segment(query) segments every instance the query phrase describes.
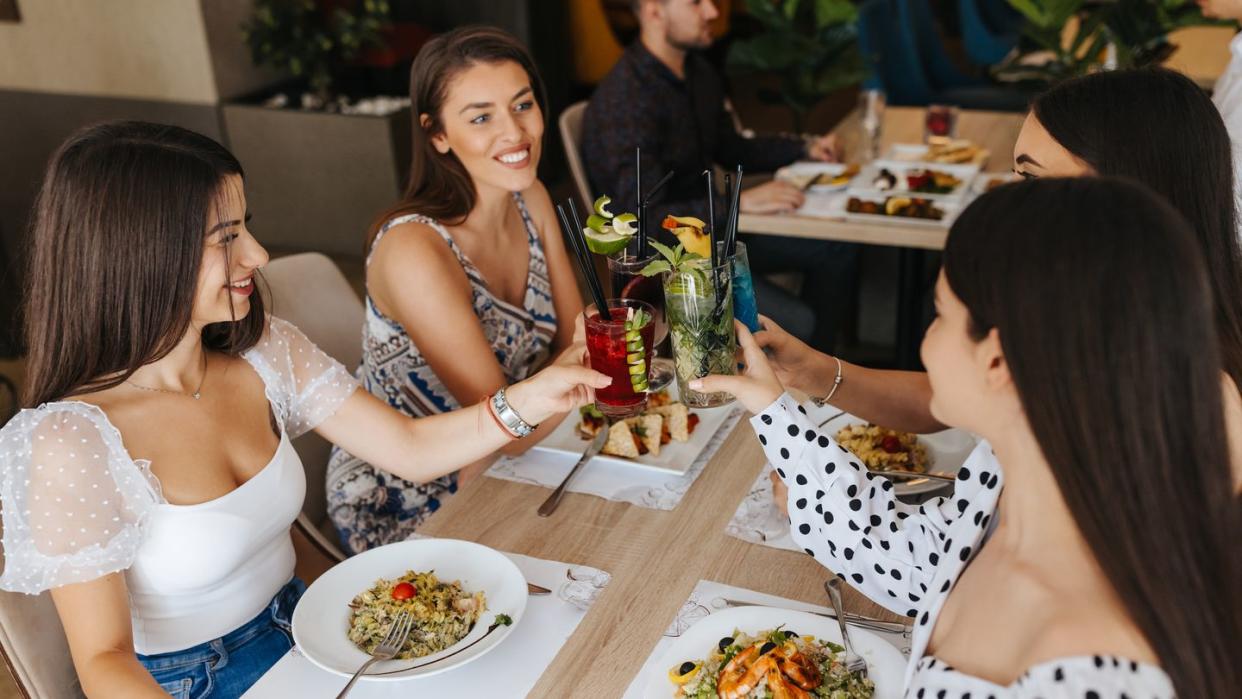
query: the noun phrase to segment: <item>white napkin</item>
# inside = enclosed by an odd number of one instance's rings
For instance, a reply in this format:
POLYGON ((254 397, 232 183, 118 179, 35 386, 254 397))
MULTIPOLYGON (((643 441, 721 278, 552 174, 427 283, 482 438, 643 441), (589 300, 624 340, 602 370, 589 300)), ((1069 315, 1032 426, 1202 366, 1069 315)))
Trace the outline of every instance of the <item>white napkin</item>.
MULTIPOLYGON (((614 463, 589 463, 582 468, 568 487, 569 492, 585 493, 613 501, 627 502, 647 509, 673 510, 731 432, 744 411, 733 407, 708 443, 684 474, 664 474, 650 469, 617 467, 614 463)), ((486 473, 491 477, 554 488, 559 485, 578 459, 577 455, 532 449, 521 456, 500 458, 486 473)))
MULTIPOLYGON (((506 553, 529 582, 551 589, 554 594, 529 597, 525 613, 509 638, 489 653, 467 664, 430 677, 384 682, 360 680, 349 696, 364 699, 407 697, 516 697, 528 694, 577 626, 610 578, 608 573, 594 568, 506 553)), ((244 699, 278 699, 335 695, 347 683, 347 679, 320 669, 294 648, 243 695, 244 699)))

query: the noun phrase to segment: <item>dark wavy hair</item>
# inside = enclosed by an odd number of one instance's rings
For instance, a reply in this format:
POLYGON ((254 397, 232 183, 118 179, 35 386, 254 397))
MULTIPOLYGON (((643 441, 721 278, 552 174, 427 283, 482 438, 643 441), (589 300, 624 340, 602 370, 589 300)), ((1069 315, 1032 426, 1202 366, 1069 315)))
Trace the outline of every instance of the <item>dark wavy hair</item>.
POLYGON ((1026 417, 1076 523, 1100 567, 1182 697, 1230 697, 1242 686, 1239 588, 1239 509, 1233 491, 1222 403, 1221 370, 1208 272, 1186 221, 1165 201, 1137 183, 1110 178, 1040 179, 1004 186, 977 199, 952 225, 943 259, 946 282, 969 311, 971 335, 980 340, 995 327, 1026 417))
POLYGON ((1058 143, 1090 166, 1099 175, 1128 177, 1143 183, 1169 201, 1190 223, 1208 273, 1224 369, 1242 390, 1242 248, 1239 244, 1231 141, 1220 114, 1206 93, 1185 75, 1165 69, 1149 69, 1101 72, 1062 82, 1036 98, 1031 107, 1036 118, 1058 143))
POLYGON ((526 73, 542 113, 547 114, 547 100, 544 86, 531 55, 518 39, 498 28, 486 26, 468 26, 451 31, 434 38, 421 48, 412 65, 410 76, 410 96, 413 115, 413 153, 409 182, 400 202, 385 212, 372 223, 366 238, 366 249, 368 253, 381 226, 393 217, 411 213, 418 213, 440 221, 453 223, 463 221, 475 205, 476 190, 471 176, 454 153, 441 154, 435 148, 431 140, 443 130, 441 111, 448 94, 449 83, 462 71, 478 64, 517 63, 526 73), (431 122, 424 126, 421 119, 425 114, 431 122))
MULTIPOLYGON (((79 393, 99 391, 120 384, 142 366, 168 355, 189 329, 209 216, 221 196, 225 177, 245 174, 236 158, 215 140, 179 127, 134 121, 119 121, 90 126, 72 135, 53 155, 36 202, 24 322, 28 375, 22 401, 26 408, 79 393)), ((257 344, 266 323, 262 294, 253 294, 247 316, 205 327, 202 340, 208 349, 236 355, 257 344)))

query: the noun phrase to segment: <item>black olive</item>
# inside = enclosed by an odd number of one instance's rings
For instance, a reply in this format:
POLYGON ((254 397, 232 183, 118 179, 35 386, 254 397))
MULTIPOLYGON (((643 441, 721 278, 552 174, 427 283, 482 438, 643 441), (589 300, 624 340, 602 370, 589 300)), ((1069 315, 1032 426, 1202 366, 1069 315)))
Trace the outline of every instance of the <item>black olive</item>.
POLYGON ((766 642, 761 648, 759 652, 760 656, 766 654, 776 647, 776 644, 772 642, 766 642))
POLYGON ((685 662, 679 667, 678 674, 683 676, 691 672, 695 667, 695 663, 688 661, 685 662))
POLYGON ((787 638, 798 638, 799 636, 800 635, 795 632, 791 631, 785 631, 787 638))
POLYGON ((733 644, 735 638, 731 637, 725 637, 720 639, 718 646, 719 651, 723 653, 727 647, 733 644))

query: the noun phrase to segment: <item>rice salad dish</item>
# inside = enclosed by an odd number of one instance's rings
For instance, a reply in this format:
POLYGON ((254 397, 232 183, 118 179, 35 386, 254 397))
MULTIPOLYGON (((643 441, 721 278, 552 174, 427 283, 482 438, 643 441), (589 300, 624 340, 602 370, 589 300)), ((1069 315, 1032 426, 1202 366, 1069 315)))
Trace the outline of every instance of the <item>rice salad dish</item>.
POLYGON ((459 581, 448 583, 440 581, 433 571, 421 572, 407 571, 403 576, 392 579, 381 578, 369 589, 356 596, 349 604, 351 611, 348 639, 364 652, 371 654, 384 638, 397 614, 403 610, 408 611, 413 621, 408 638, 395 659, 409 659, 423 657, 451 647, 467 636, 487 607, 483 591, 471 593, 464 591, 459 581))
POLYGON ((721 638, 705 659, 688 660, 668 670, 669 679, 676 688, 672 696, 676 699, 789 699, 808 697, 820 699, 870 699, 874 694, 874 682, 851 675, 837 655, 844 652, 840 645, 810 636, 802 636, 791 630, 778 628, 751 635, 735 630, 732 637, 721 638))
POLYGON ((868 469, 883 471, 903 471, 917 473, 926 473, 930 464, 925 446, 920 443, 916 434, 868 424, 854 424, 841 429, 834 435, 838 442, 861 460, 868 469))

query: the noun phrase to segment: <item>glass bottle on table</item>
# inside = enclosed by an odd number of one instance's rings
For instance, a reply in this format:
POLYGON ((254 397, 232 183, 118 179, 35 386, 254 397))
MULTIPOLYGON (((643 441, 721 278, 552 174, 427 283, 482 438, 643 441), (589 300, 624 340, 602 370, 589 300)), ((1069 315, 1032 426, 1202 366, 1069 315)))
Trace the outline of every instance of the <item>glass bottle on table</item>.
POLYGON ((881 154, 882 128, 886 105, 886 94, 880 89, 865 89, 860 92, 859 101, 859 110, 862 141, 862 149, 866 160, 874 160, 879 158, 881 154))

